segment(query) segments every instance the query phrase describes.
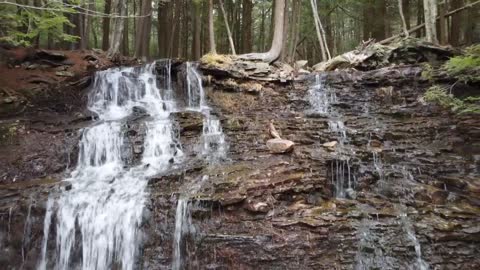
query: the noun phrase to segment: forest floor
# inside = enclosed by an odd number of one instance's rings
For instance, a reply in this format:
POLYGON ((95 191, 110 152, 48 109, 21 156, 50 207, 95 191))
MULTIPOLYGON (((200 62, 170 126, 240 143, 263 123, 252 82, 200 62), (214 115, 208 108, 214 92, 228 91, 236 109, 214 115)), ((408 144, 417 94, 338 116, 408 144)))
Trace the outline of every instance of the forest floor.
POLYGON ((81 76, 90 71, 114 65, 106 56, 105 52, 99 51, 82 50, 70 51, 48 50, 36 50, 28 48, 17 48, 9 50, 1 50, 0 53, 5 60, 5 63, 0 62, 0 86, 3 88, 8 88, 16 90, 32 88, 38 86, 38 84, 58 83, 73 77, 81 76))

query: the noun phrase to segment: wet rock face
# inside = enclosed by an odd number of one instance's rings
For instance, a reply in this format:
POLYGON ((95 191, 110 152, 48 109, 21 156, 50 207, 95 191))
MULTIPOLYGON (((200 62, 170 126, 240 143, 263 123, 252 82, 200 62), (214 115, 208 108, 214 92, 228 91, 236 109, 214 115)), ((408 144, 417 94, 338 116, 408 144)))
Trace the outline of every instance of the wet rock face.
MULTIPOLYGON (((314 83, 314 79, 290 84, 264 83, 254 91, 227 88, 229 78, 211 77, 212 84, 206 90, 211 111, 220 121, 229 146, 226 160, 209 161, 199 151, 205 116, 196 111, 172 113, 184 155, 182 165, 149 180, 149 197, 142 226, 145 236, 137 267, 147 269, 171 269, 172 263, 177 199, 195 186, 198 190, 190 196, 189 212, 192 219, 192 226, 181 240, 182 260, 186 269, 407 269, 419 269, 423 262, 429 263, 431 269, 475 269, 480 267, 479 192, 480 155, 477 117, 469 115, 454 116, 429 105, 424 105, 419 98, 429 85, 418 77, 422 69, 418 67, 396 67, 367 72, 334 72, 326 74, 326 84, 337 97, 329 106, 344 123, 347 141, 342 138, 341 131, 332 130, 331 115, 312 110, 309 89, 314 83), (271 138, 268 129, 272 119, 281 138, 295 142, 293 152, 279 155, 270 153, 266 143, 271 138), (336 181, 344 179, 345 195, 337 199, 336 181), (341 155, 347 144, 348 163, 341 155), (348 189, 348 180, 354 181, 352 187, 348 189)), ((8 268, 34 269, 39 260, 47 195, 63 176, 68 162, 68 153, 76 153, 80 129, 89 124, 89 115, 73 113, 64 118, 43 117, 4 121, 0 123, 1 140, 0 168, 8 173, 8 184, 0 187, 0 261, 8 268), (34 171, 34 160, 40 161, 46 169, 34 171), (17 173, 23 175, 22 181, 10 182, 17 173)), ((124 158, 129 165, 139 164, 145 139, 144 112, 137 110, 123 125, 125 143, 124 158)), ((175 75, 176 89, 181 92, 182 75, 175 75)), ((49 239, 48 250, 55 251, 55 239, 49 239)), ((74 166, 77 157, 70 155, 70 165, 74 166)), ((179 74, 183 67, 175 66, 174 74, 179 74)), ((239 80, 234 85, 241 85, 246 82, 239 80)))
MULTIPOLYGON (((326 83, 337 98, 330 106, 344 123, 348 142, 348 164, 339 153, 344 148, 340 133, 331 130, 331 115, 311 112, 309 87, 314 84, 313 80, 284 85, 264 83, 259 93, 226 90, 223 78, 212 78, 212 86, 207 92, 210 103, 220 118, 229 143, 228 160, 215 165, 199 160, 185 165, 180 171, 158 178, 151 182, 151 219, 144 225, 148 240, 144 245, 143 262, 145 268, 168 269, 172 260, 176 198, 172 193, 182 194, 186 187, 207 178, 191 201, 196 205, 191 211, 194 232, 184 236, 182 248, 184 268, 227 269, 381 269, 420 269, 427 263, 431 269, 474 269, 480 266, 478 258, 480 235, 477 229, 479 220, 479 156, 477 131, 478 119, 473 115, 456 116, 422 103, 420 99, 428 84, 420 79, 420 69, 414 65, 366 72, 328 72, 326 83), (266 143, 270 138, 268 126, 272 118, 281 137, 295 142, 295 148, 291 154, 278 155, 269 153, 266 143), (345 179, 343 198, 335 198, 337 179, 345 179), (354 182, 351 189, 347 189, 348 179, 354 182)), ((182 125, 184 132, 192 132, 201 123, 193 116, 188 116, 182 125)), ((184 148, 193 147, 196 135, 192 133, 190 139, 182 142, 184 148)))

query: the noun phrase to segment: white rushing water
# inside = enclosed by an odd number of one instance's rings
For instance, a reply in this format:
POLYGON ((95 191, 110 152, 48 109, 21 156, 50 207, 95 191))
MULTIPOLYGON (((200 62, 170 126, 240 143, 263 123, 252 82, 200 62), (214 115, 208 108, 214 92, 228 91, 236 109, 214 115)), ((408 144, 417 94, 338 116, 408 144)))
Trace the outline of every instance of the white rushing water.
MULTIPOLYGON (((154 63, 145 66, 132 68, 116 68, 97 73, 89 99, 88 108, 98 114, 99 120, 92 126, 83 130, 79 148, 78 166, 65 181, 71 182, 71 189, 62 193, 56 202, 56 247, 55 261, 49 264, 46 248, 50 221, 52 215, 53 203, 49 204, 45 222, 44 241, 42 249, 42 260, 39 265, 39 269, 49 269, 48 265, 54 264, 56 269, 109 269, 119 267, 124 270, 133 269, 141 238, 140 228, 146 196, 147 177, 167 169, 171 163, 181 159, 182 153, 176 141, 171 122, 168 117, 175 107, 169 75, 163 75, 163 81, 157 82, 154 63), (134 107, 143 108, 151 117, 146 123, 146 136, 142 164, 131 169, 126 168, 123 153, 125 143, 122 119, 132 114, 134 107), (81 259, 74 254, 76 250, 81 250, 81 259)), ((162 64, 165 74, 170 74, 170 62, 165 60, 162 64)))
MULTIPOLYGON (((220 120, 211 114, 211 109, 207 104, 204 90, 200 73, 197 69, 195 64, 191 63, 187 63, 187 109, 201 112, 204 116, 203 125, 203 130, 198 151, 210 162, 216 162, 226 157, 227 146, 224 134, 221 125, 220 120)), ((177 203, 175 219, 175 228, 173 246, 173 254, 172 269, 177 270, 183 269, 184 265, 184 242, 186 236, 194 233, 194 228, 191 221, 191 203, 189 200, 190 196, 194 194, 201 188, 202 184, 208 177, 204 176, 194 183, 189 185, 179 197, 177 203)))
POLYGON ((199 152, 210 161, 217 161, 226 157, 227 147, 225 137, 221 125, 220 120, 211 114, 211 108, 207 105, 204 88, 203 88, 201 76, 195 64, 189 62, 187 65, 187 82, 188 96, 187 109, 199 111, 204 115, 202 137, 199 152))

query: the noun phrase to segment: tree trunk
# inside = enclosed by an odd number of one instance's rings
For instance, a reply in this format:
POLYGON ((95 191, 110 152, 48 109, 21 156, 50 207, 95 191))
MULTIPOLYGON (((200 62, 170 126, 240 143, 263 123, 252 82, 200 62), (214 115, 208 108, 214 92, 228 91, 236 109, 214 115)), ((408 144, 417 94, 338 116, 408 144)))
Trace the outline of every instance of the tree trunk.
POLYGON ((152 0, 142 0, 140 7, 140 16, 141 16, 138 20, 136 27, 136 34, 135 39, 136 37, 135 48, 135 57, 141 58, 145 61, 149 56, 150 35, 151 27, 152 0))
MULTIPOLYGON (((122 17, 116 17, 112 19, 112 27, 110 35, 110 41, 109 39, 110 46, 107 54, 111 59, 118 54, 120 47, 122 39, 124 25, 122 17)), ((126 2, 121 0, 112 0, 112 13, 117 14, 120 16, 125 16, 126 6, 126 2)))
POLYGON ((242 52, 246 53, 252 51, 252 13, 253 7, 252 0, 243 0, 242 17, 242 52))
POLYGON ((411 15, 410 0, 402 0, 402 10, 404 15, 407 28, 408 29, 412 28, 411 27, 411 15))
MULTIPOLYGON (((129 54, 129 20, 130 19, 126 18, 124 20, 124 30, 123 37, 122 50, 122 54, 126 56, 130 55, 129 54)), ((128 5, 127 3, 125 14, 128 14, 128 5)))
POLYGON ((387 10, 386 7, 386 0, 375 0, 375 12, 374 14, 370 14, 370 16, 374 15, 373 35, 371 36, 377 40, 381 40, 385 39, 386 35, 386 30, 387 26, 386 15, 387 10))
POLYGON ((219 0, 219 3, 220 7, 224 20, 227 32, 229 42, 231 51, 233 55, 236 55, 235 45, 234 44, 233 39, 229 25, 226 13, 224 7, 223 1, 221 0, 219 0))
POLYGON ((447 7, 445 2, 444 2, 440 4, 439 9, 439 15, 440 17, 438 27, 439 38, 440 44, 445 45, 448 43, 447 30, 447 21, 445 16, 447 7))
POLYGON ((192 6, 193 28, 193 33, 192 52, 192 56, 194 60, 196 60, 200 59, 201 55, 201 16, 200 7, 201 3, 196 1, 192 1, 192 6))
MULTIPOLYGON (((103 27, 102 44, 102 48, 105 52, 106 51, 109 49, 109 45, 110 25, 110 18, 108 17, 104 17, 103 20, 103 27)), ((105 0, 104 13, 106 14, 110 14, 111 10, 111 8, 112 0, 105 0)))
POLYGON ((255 53, 247 54, 240 56, 244 59, 260 60, 266 62, 271 63, 275 61, 279 58, 283 48, 284 30, 285 0, 275 0, 274 21, 274 30, 272 43, 271 48, 268 52, 264 53, 255 53))
POLYGON ((403 9, 404 5, 402 0, 398 0, 399 13, 400 13, 401 18, 402 22, 403 30, 405 37, 409 37, 408 27, 407 24, 404 13, 403 9))
MULTIPOLYGON (((450 43, 452 46, 456 46, 460 45, 460 39, 462 20, 462 14, 457 13, 451 17, 451 22, 450 33, 449 38, 450 36, 450 43)), ((465 1, 461 0, 450 0, 451 9, 454 10, 463 6, 465 1)))
POLYGON ((436 27, 437 7, 437 5, 436 0, 425 0, 423 1, 424 5, 424 10, 426 37, 426 41, 434 43, 438 43, 438 41, 436 27))
POLYGON ((208 11, 209 37, 210 53, 214 54, 218 53, 216 52, 215 35, 214 23, 213 12, 213 0, 209 0, 208 11))

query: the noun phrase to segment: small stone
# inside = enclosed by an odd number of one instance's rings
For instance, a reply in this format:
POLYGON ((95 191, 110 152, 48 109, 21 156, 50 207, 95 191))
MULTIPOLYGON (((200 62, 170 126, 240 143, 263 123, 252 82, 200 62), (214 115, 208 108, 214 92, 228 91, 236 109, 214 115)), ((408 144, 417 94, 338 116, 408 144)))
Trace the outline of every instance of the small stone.
POLYGON ((58 71, 55 73, 57 76, 64 77, 72 77, 75 75, 71 72, 67 71, 58 71))
POLYGON ((255 212, 266 213, 269 211, 268 206, 268 204, 264 202, 257 202, 247 201, 247 203, 245 207, 247 209, 250 211, 255 212))
POLYGON ((337 147, 335 146, 339 143, 336 141, 332 141, 330 142, 324 143, 323 146, 327 148, 332 148, 337 147))
POLYGON ((40 66, 37 64, 33 64, 29 65, 25 68, 28 70, 33 70, 38 68, 40 66))
POLYGON ((10 97, 8 97, 3 100, 5 104, 12 104, 14 101, 14 99, 10 97))
POLYGON ((294 68, 301 69, 302 69, 307 65, 308 61, 309 60, 298 60, 300 61, 296 61, 294 65, 296 67, 294 68))
POLYGON ((294 142, 288 140, 276 138, 277 139, 271 139, 267 141, 267 147, 270 151, 271 153, 280 154, 287 153, 292 151, 294 147, 294 142))

